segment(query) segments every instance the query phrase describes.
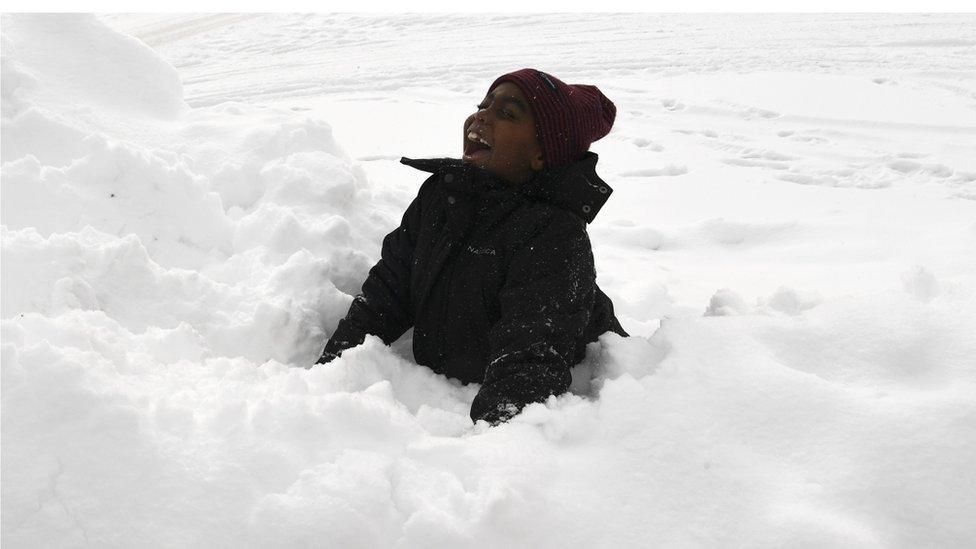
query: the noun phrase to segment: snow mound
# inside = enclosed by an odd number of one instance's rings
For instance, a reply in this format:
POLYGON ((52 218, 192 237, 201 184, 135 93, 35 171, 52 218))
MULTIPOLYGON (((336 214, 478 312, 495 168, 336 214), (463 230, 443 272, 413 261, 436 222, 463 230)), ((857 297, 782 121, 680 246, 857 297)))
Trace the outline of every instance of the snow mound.
POLYGON ((112 111, 119 111, 129 116, 149 116, 162 119, 171 119, 186 111, 187 107, 182 98, 182 86, 178 72, 150 48, 136 39, 113 31, 93 15, 69 14, 37 14, 4 18, 4 55, 14 57, 9 70, 13 81, 4 85, 4 104, 8 99, 8 94, 35 93, 55 102, 70 100, 112 111))
MULTIPOLYGON (((314 362, 327 336, 321 327, 335 325, 374 259, 380 237, 396 219, 397 203, 386 213, 365 206, 369 201, 394 203, 394 194, 368 189, 362 172, 336 143, 326 123, 280 111, 229 104, 203 110, 176 109, 178 117, 154 122, 152 108, 136 113, 139 103, 116 102, 114 83, 99 89, 94 78, 85 94, 66 86, 61 57, 89 42, 100 48, 112 46, 112 54, 88 54, 95 66, 84 73, 129 72, 127 94, 160 87, 157 79, 176 72, 142 43, 116 33, 88 16, 26 17, 5 17, 3 77, 4 101, 20 107, 4 110, 3 186, 4 319, 31 312, 53 316, 74 308, 104 311, 128 329, 137 331, 186 323, 204 340, 209 354, 308 364, 314 362), (30 73, 29 85, 6 85, 30 73), (32 49, 34 42, 43 43, 47 57, 32 49), (138 132, 126 126, 139 119, 138 132)), ((178 103, 182 94, 178 81, 166 97, 178 103)), ((150 96, 146 101, 158 107, 165 98, 150 96)), ((83 56, 72 62, 84 66, 83 56)))
POLYGON ((478 545, 556 546, 600 543, 634 545, 653 536, 664 543, 720 545, 760 539, 784 543, 883 545, 894 542, 931 540, 931 532, 905 516, 940 525, 940 543, 962 544, 973 532, 967 519, 976 499, 955 482, 976 452, 972 416, 976 388, 967 359, 976 349, 968 332, 976 317, 959 314, 959 302, 894 294, 820 305, 799 316, 706 317, 666 321, 651 340, 605 336, 591 352, 592 396, 567 395, 530 407, 510 424, 496 429, 471 428, 466 412, 476 388, 462 387, 398 357, 374 338, 327 368, 290 368, 274 360, 260 365, 241 358, 212 357, 213 349, 189 324, 132 332, 101 311, 73 309, 53 317, 32 313, 3 324, 4 538, 16 546, 39 540, 128 545, 147 538, 164 545, 304 545, 325 539, 343 545, 478 545), (706 531, 690 519, 707 508, 713 511, 706 531))

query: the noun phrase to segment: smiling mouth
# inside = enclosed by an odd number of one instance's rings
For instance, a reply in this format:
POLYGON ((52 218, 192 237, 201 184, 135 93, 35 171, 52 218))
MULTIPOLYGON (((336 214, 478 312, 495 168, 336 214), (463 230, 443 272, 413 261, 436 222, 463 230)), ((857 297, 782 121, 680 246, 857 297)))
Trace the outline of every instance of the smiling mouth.
POLYGON ((479 163, 488 159, 491 154, 491 147, 486 140, 477 133, 473 131, 468 131, 464 143, 464 149, 462 159, 470 162, 479 163))

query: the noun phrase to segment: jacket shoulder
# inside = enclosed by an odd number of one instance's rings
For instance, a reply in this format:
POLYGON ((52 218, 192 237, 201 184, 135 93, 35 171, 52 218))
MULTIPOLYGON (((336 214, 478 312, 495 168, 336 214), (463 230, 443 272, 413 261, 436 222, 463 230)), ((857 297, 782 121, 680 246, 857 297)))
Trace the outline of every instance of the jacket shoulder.
POLYGON ((596 154, 588 151, 580 161, 552 171, 545 172, 530 184, 524 187, 523 192, 533 198, 555 204, 571 212, 587 223, 592 222, 609 197, 613 190, 596 172, 595 168, 598 158, 596 154))

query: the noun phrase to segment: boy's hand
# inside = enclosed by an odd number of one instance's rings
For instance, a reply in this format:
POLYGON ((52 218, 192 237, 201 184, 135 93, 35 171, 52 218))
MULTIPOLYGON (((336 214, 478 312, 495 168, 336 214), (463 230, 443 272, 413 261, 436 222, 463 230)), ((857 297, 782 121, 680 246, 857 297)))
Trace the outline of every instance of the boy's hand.
POLYGON ((316 364, 326 364, 332 361, 341 355, 327 351, 323 351, 323 353, 317 361, 316 364))
POLYGON ((478 416, 475 420, 483 420, 494 426, 507 421, 519 413, 520 409, 516 404, 509 402, 502 402, 478 416))

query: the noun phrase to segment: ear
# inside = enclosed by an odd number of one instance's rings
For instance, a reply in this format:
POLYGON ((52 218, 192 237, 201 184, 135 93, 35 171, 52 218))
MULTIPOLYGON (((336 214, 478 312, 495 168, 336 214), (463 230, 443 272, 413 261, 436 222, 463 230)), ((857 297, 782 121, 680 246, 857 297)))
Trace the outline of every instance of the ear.
POLYGON ((532 170, 537 172, 542 170, 544 167, 544 161, 541 153, 537 153, 531 161, 531 166, 532 170))

